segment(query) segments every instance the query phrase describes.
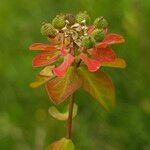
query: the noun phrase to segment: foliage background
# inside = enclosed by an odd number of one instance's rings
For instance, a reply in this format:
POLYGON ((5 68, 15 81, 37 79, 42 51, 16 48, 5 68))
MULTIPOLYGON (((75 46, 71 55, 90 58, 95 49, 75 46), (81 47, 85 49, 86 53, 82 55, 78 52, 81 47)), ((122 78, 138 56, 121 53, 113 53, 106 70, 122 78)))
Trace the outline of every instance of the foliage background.
POLYGON ((50 116, 47 111, 51 103, 43 87, 35 90, 30 89, 28 85, 34 78, 38 70, 32 70, 31 62, 35 53, 28 52, 28 46, 34 42, 47 42, 40 34, 40 29, 42 21, 50 21, 56 14, 70 12, 76 13, 83 10, 87 10, 93 19, 101 15, 105 16, 108 20, 110 24, 110 31, 122 34, 126 40, 125 44, 114 46, 118 55, 124 58, 127 62, 127 68, 124 70, 110 69, 104 69, 109 73, 113 80, 116 87, 117 95, 117 102, 116 109, 110 113, 105 112, 99 107, 98 103, 83 91, 77 92, 76 97, 76 102, 79 106, 79 112, 74 121, 74 134, 73 139, 77 150, 127 150, 150 150, 150 93, 149 89, 150 81, 150 71, 149 67, 150 61, 150 45, 150 41, 149 37, 150 33, 150 20, 148 16, 150 12, 150 1, 148 0, 99 0, 24 0, 1 0, 0 3, 0 150, 42 150, 47 144, 51 143, 55 140, 60 139, 65 133, 65 123, 57 121, 50 116))

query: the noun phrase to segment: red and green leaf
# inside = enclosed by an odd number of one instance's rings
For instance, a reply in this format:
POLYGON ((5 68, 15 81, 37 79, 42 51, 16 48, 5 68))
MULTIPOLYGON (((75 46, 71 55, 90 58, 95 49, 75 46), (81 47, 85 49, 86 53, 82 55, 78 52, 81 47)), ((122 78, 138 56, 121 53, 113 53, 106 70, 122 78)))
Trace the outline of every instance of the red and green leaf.
POLYGON ((35 56, 34 60, 33 58, 32 66, 35 67, 40 67, 52 64, 53 63, 57 60, 60 55, 60 54, 59 50, 58 52, 50 53, 52 52, 43 52, 35 56))
POLYGON ((81 79, 78 75, 75 68, 74 67, 70 67, 66 74, 62 77, 57 77, 53 79, 48 82, 47 81, 46 88, 46 89, 51 100, 56 104, 58 104, 64 101, 65 100, 71 95, 78 89, 81 87, 82 80, 81 79))
POLYGON ((74 57, 70 54, 68 54, 68 55, 64 57, 64 62, 59 66, 53 69, 54 74, 59 77, 65 76, 64 75, 67 71, 71 65, 74 61, 74 57))
POLYGON ((81 77, 83 81, 83 83, 82 85, 84 89, 98 101, 101 105, 102 106, 108 111, 112 108, 114 107, 115 101, 115 89, 111 79, 107 76, 107 74, 101 71, 98 71, 94 73, 92 73, 87 70, 83 67, 80 67, 78 70, 79 74, 81 77))
POLYGON ((93 72, 97 71, 100 67, 101 66, 101 62, 93 59, 87 58, 89 57, 85 54, 81 53, 80 56, 81 60, 87 65, 89 71, 93 72))
POLYGON ((124 59, 120 58, 116 58, 115 61, 111 62, 104 62, 103 61, 102 66, 110 67, 121 68, 125 68, 126 66, 126 61, 125 63, 124 59))
POLYGON ((112 33, 113 34, 108 34, 103 41, 98 44, 97 45, 98 48, 106 48, 108 45, 115 44, 123 43, 125 41, 123 37, 120 35, 112 33))

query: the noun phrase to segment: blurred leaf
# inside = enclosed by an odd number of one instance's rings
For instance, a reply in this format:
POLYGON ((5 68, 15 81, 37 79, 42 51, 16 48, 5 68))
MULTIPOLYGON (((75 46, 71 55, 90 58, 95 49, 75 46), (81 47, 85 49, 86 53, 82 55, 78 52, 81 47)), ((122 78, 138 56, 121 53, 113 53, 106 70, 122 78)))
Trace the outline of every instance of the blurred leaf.
MULTIPOLYGON (((57 119, 63 121, 67 120, 68 118, 69 113, 67 109, 66 112, 62 113, 58 111, 58 110, 55 106, 51 106, 49 109, 49 113, 52 114, 50 115, 57 119)), ((73 113, 73 118, 76 116, 78 108, 78 107, 74 102, 73 113)))
POLYGON ((97 100, 107 111, 114 107, 115 101, 115 91, 114 86, 111 79, 106 75, 107 74, 101 71, 98 71, 94 73, 89 72, 88 70, 83 67, 80 67, 78 70, 79 73, 82 78, 83 82, 83 88, 97 100))
POLYGON ((103 62, 102 65, 103 66, 111 67, 124 68, 126 67, 126 61, 125 63, 124 59, 120 58, 116 58, 115 61, 111 62, 103 62))
POLYGON ((36 88, 45 83, 49 80, 53 78, 54 76, 53 71, 52 73, 52 68, 55 66, 48 66, 44 68, 39 74, 38 76, 37 74, 35 81, 31 83, 30 84, 31 89, 32 88, 36 88))
POLYGON ((77 74, 76 69, 74 67, 70 67, 69 69, 63 77, 57 77, 49 81, 46 85, 46 89, 51 100, 56 104, 58 104, 62 102, 66 99, 67 99, 67 97, 73 94, 77 89, 81 87, 82 80, 81 79, 77 74))
POLYGON ((48 146, 47 150, 74 150, 75 148, 73 142, 71 140, 64 138, 60 139, 62 140, 57 141, 52 144, 48 146))
POLYGON ((48 77, 37 75, 35 81, 31 83, 30 84, 31 89, 32 88, 36 88, 45 83, 52 78, 48 77))

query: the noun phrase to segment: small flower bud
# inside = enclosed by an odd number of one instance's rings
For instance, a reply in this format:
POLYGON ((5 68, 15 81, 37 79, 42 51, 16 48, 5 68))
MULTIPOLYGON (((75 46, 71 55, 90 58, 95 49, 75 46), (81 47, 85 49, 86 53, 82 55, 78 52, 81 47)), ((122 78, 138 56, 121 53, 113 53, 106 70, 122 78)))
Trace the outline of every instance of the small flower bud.
POLYGON ((94 23, 95 27, 100 28, 98 29, 102 28, 106 28, 108 25, 108 24, 107 20, 103 17, 99 17, 95 19, 94 23))
POLYGON ((71 14, 66 14, 65 16, 65 20, 67 20, 69 25, 71 25, 75 24, 76 20, 75 16, 71 14))
POLYGON ((103 40, 105 36, 105 32, 104 34, 103 30, 97 29, 95 30, 94 30, 92 34, 92 38, 97 42, 99 42, 103 40))
POLYGON ((59 14, 61 15, 58 15, 53 19, 52 24, 56 29, 63 29, 61 28, 65 27, 66 22, 65 21, 65 16, 63 14, 59 14))
POLYGON ((79 12, 81 13, 77 14, 76 19, 79 24, 80 24, 84 23, 88 25, 90 22, 90 17, 87 13, 86 11, 84 12, 79 12))
POLYGON ((89 49, 93 47, 94 47, 95 43, 94 42, 91 38, 88 37, 84 39, 83 40, 81 43, 81 44, 84 48, 89 49))
POLYGON ((42 35, 52 38, 54 38, 55 37, 57 32, 55 28, 49 23, 43 23, 41 30, 42 35))

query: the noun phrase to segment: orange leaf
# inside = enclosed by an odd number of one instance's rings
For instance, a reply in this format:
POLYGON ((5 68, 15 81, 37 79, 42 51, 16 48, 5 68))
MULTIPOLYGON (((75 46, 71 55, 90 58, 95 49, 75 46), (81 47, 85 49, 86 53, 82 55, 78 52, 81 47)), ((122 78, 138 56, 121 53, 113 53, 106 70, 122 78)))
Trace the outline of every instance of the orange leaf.
POLYGON ((79 77, 74 67, 70 67, 66 74, 62 77, 57 77, 53 79, 48 82, 47 81, 46 88, 46 89, 51 100, 56 104, 58 104, 62 102, 75 92, 78 88, 80 88, 82 81, 79 77))
POLYGON ((103 66, 111 67, 124 68, 126 67, 126 62, 123 60, 125 59, 117 58, 116 57, 115 61, 111 62, 103 62, 102 65, 103 66))
POLYGON ((42 53, 41 53, 35 56, 34 60, 33 58, 32 66, 35 67, 40 67, 52 64, 53 63, 56 61, 60 54, 60 52, 50 53, 52 52, 44 52, 42 53))
POLYGON ((31 83, 30 84, 31 89, 32 88, 36 88, 45 83, 52 78, 48 77, 46 77, 38 75, 37 74, 35 81, 31 83))
POLYGON ((42 50, 45 51, 54 50, 57 48, 53 45, 51 45, 40 43, 35 43, 29 46, 30 51, 31 50, 42 50))

